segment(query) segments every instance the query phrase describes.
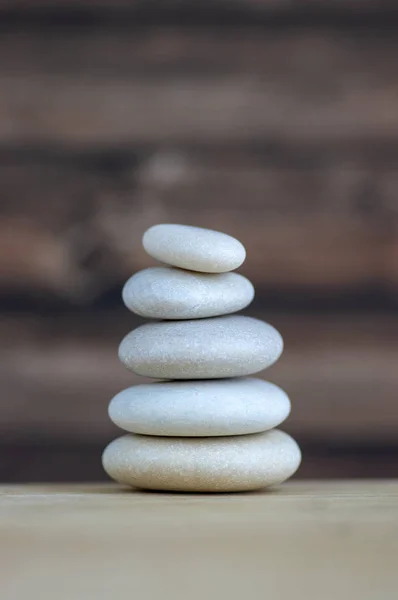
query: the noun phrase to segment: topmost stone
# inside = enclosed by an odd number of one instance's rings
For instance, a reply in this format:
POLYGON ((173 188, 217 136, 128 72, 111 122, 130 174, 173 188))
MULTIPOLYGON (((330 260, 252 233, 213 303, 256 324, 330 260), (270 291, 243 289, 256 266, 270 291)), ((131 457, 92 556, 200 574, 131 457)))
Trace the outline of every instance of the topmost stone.
POLYGON ((143 245, 147 253, 154 258, 169 265, 189 270, 208 273, 222 273, 234 270, 244 262, 246 255, 245 248, 238 240, 227 234, 208 229, 190 226, 173 224, 159 224, 148 229, 143 235, 143 245))

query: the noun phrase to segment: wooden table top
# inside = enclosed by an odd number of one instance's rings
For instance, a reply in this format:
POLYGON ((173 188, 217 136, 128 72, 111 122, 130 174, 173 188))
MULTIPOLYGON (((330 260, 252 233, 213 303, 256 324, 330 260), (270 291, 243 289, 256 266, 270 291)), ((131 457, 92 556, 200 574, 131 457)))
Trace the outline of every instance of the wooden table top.
POLYGON ((218 598, 334 600, 395 600, 398 596, 398 481, 377 481, 291 482, 271 492, 229 495, 185 495, 127 491, 115 485, 25 485, 0 487, 0 545, 1 597, 8 600, 31 599, 80 600, 131 597, 141 599, 218 598))

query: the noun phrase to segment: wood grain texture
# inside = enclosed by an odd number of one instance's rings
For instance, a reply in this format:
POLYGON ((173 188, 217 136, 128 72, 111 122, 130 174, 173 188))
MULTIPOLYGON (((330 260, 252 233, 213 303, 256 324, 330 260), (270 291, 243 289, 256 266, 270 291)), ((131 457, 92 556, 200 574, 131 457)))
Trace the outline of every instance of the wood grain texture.
MULTIPOLYGON (((221 0, 209 1, 61 0, 4 0, 0 5, 0 301, 2 309, 40 310, 30 316, 4 314, 0 322, 1 346, 0 432, 7 457, 0 470, 14 473, 28 453, 13 461, 15 448, 59 444, 64 457, 86 445, 96 451, 118 432, 107 420, 107 402, 118 389, 139 381, 117 364, 116 349, 121 337, 137 322, 132 316, 95 313, 88 317, 88 310, 119 306, 119 288, 130 274, 152 264, 141 248, 141 233, 154 223, 172 221, 224 230, 244 241, 249 255, 242 271, 256 283, 258 315, 280 327, 286 341, 286 353, 268 375, 292 396, 293 412, 285 427, 302 442, 327 451, 331 446, 387 448, 395 444, 398 424, 396 363, 398 331, 395 317, 337 315, 338 307, 396 307, 398 302, 398 140, 397 7, 394 0, 301 0, 221 0), (322 307, 325 317, 268 314, 270 303, 279 310, 322 307), (69 316, 53 310, 76 311, 69 316)), ((307 473, 390 474, 396 460, 389 454, 385 460, 368 456, 370 467, 356 458, 330 471, 323 466, 307 473)), ((47 473, 44 461, 38 454, 20 468, 20 473, 47 473)))
POLYGON ((94 597, 98 599, 124 596, 127 589, 133 589, 140 598, 202 598, 208 594, 237 600, 248 595, 254 599, 263 599, 265 590, 276 600, 306 600, 309 588, 314 596, 334 600, 339 593, 352 600, 393 599, 397 586, 396 557, 398 550, 398 483, 392 480, 382 482, 288 483, 272 492, 234 495, 177 495, 129 492, 115 486, 4 486, 0 488, 0 549, 4 571, 2 582, 3 593, 14 600, 26 598, 45 600, 94 597))
POLYGON ((383 139, 396 141, 398 134, 398 77, 394 58, 398 50, 398 42, 394 31, 356 34, 332 31, 244 32, 149 31, 132 33, 127 30, 123 33, 50 35, 32 36, 3 36, 1 44, 0 144, 50 142, 85 146, 90 144, 153 143, 196 141, 237 143, 276 139, 304 145, 326 140, 365 141, 383 139))
MULTIPOLYGON (((26 441, 78 443, 106 443, 120 432, 108 419, 107 406, 112 396, 127 386, 147 381, 124 369, 117 359, 117 347, 123 336, 139 322, 127 314, 117 319, 105 316, 34 319, 11 318, 3 319, 0 328, 3 345, 0 367, 1 392, 0 411, 0 432, 3 442, 16 444, 26 441)), ((398 352, 398 321, 394 318, 384 318, 369 314, 364 316, 290 317, 279 315, 248 313, 273 323, 281 332, 285 341, 285 352, 275 365, 259 375, 276 383, 286 390, 292 400, 292 413, 282 428, 291 433, 301 442, 315 442, 321 445, 395 445, 398 425, 398 406, 396 401, 398 386, 396 359, 398 352)))
POLYGON ((2 199, 0 227, 0 289, 3 293, 49 293, 72 304, 89 304, 125 281, 132 273, 153 263, 143 251, 141 237, 146 228, 158 222, 179 222, 226 231, 241 240, 247 248, 247 259, 241 271, 253 280, 261 296, 262 289, 283 288, 327 295, 369 289, 389 296, 392 303, 396 301, 398 278, 398 206, 395 198, 398 186, 393 156, 382 165, 377 158, 358 156, 312 158, 300 165, 300 156, 284 158, 241 151, 170 149, 145 153, 112 152, 103 156, 90 153, 81 155, 72 153, 58 159, 25 160, 3 153, 0 168, 0 192, 2 199))
POLYGON ((359 8, 358 0, 324 0, 321 5, 315 0, 285 0, 279 3, 275 0, 216 0, 212 2, 196 0, 185 2, 178 0, 152 0, 148 4, 137 0, 41 0, 37 1, 27 0, 3 0, 0 4, 0 11, 9 12, 29 10, 35 13, 48 9, 70 11, 80 10, 95 14, 105 9, 112 11, 121 10, 123 14, 127 10, 133 13, 155 13, 160 10, 164 14, 184 14, 185 10, 202 13, 222 11, 226 14, 237 11, 247 13, 275 12, 289 15, 289 13, 306 15, 310 16, 314 14, 342 14, 346 13, 355 15, 359 18, 364 11, 368 11, 373 14, 384 12, 395 14, 396 5, 394 0, 362 0, 359 8))

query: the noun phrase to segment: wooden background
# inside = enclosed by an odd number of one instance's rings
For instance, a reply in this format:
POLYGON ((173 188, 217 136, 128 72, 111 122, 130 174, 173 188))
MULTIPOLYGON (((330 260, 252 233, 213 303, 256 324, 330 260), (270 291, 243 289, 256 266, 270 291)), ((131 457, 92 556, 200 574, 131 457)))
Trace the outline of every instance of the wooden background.
POLYGON ((248 313, 272 322, 282 331, 287 348, 282 358, 265 376, 287 389, 294 407, 285 429, 294 434, 305 449, 301 476, 389 476, 398 474, 398 8, 392 0, 279 1, 267 0, 166 1, 89 0, 38 2, 0 0, 0 330, 1 334, 0 481, 98 479, 103 477, 99 463, 100 449, 118 432, 107 420, 107 403, 116 392, 138 380, 117 363, 116 350, 121 337, 139 321, 121 307, 120 286, 131 273, 152 263, 140 246, 142 231, 156 222, 178 222, 220 229, 237 236, 247 247, 248 258, 241 271, 255 283, 258 295, 248 313))

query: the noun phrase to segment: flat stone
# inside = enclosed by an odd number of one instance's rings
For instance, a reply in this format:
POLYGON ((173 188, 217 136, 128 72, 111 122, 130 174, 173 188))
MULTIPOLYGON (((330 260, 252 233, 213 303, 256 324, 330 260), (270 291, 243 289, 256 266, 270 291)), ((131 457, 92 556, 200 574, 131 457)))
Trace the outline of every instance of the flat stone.
POLYGON ((154 258, 166 264, 190 270, 211 273, 222 273, 236 269, 244 262, 246 255, 245 247, 236 239, 224 233, 202 228, 175 224, 160 224, 152 227, 145 232, 143 238, 143 245, 147 253, 154 258))
POLYGON ((162 436, 224 436, 248 434, 264 431, 276 427, 286 419, 290 411, 290 400, 282 389, 272 383, 254 378, 237 378, 233 379, 169 382, 163 382, 137 385, 124 390, 114 397, 109 406, 109 416, 114 423, 126 431, 147 435, 162 436))
POLYGON ((144 489, 192 492, 233 492, 254 490, 278 484, 290 477, 297 469, 301 460, 300 450, 296 442, 284 432, 274 429, 267 432, 241 436, 198 438, 175 438, 144 436, 132 434, 126 435, 115 440, 105 449, 103 456, 103 467, 110 477, 121 483, 144 489))
POLYGON ((130 310, 143 317, 158 319, 194 319, 224 315, 238 311, 249 305, 254 296, 254 287, 248 279, 237 273, 208 274, 167 267, 153 267, 141 271, 132 276, 125 284, 122 294, 124 303, 130 310))
POLYGON ((238 315, 218 317, 207 319, 150 323, 139 327, 127 335, 122 341, 119 347, 119 358, 126 367, 140 375, 164 379, 202 379, 223 378, 250 375, 268 367, 278 359, 283 349, 283 340, 278 331, 270 325, 257 319, 238 315))

